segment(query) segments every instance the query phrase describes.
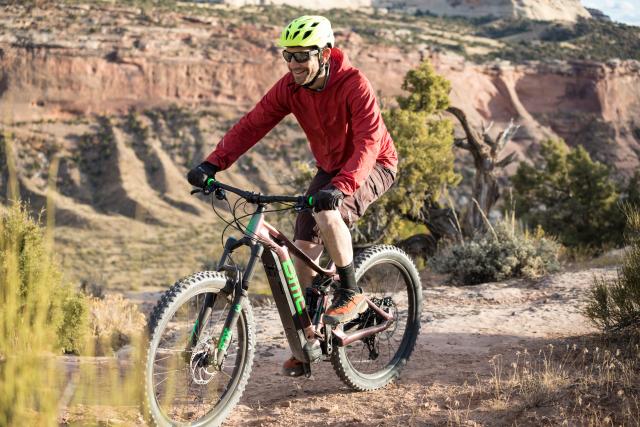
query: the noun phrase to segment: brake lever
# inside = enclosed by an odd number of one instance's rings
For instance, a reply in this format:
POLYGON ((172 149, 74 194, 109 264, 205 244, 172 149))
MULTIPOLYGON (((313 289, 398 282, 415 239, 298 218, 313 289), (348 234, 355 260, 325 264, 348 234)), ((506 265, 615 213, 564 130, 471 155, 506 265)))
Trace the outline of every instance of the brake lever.
POLYGON ((194 189, 192 190, 191 190, 190 194, 193 195, 199 193, 203 191, 202 189, 194 189))

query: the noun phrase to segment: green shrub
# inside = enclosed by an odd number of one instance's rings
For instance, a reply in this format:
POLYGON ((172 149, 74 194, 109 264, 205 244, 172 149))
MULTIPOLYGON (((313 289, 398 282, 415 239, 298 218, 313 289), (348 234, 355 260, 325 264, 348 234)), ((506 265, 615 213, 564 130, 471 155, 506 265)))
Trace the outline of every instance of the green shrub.
POLYGON ((385 195, 368 209, 353 235, 356 243, 362 243, 376 241, 392 241, 400 237, 403 222, 409 221, 420 224, 425 222, 420 210, 433 200, 437 200, 439 192, 445 185, 456 185, 460 178, 454 171, 454 156, 451 148, 453 144, 453 122, 442 117, 442 113, 449 105, 450 82, 436 73, 429 61, 424 61, 418 67, 407 72, 402 87, 407 93, 407 97, 397 97, 399 107, 383 111, 384 121, 393 139, 398 152, 399 164, 395 183, 385 195))
POLYGON ((0 206, 0 271, 0 425, 51 425, 55 423, 57 394, 52 386, 53 364, 51 359, 43 356, 56 351, 56 332, 60 313, 56 290, 60 287, 61 275, 53 264, 41 230, 22 204, 16 203, 7 208, 0 206))
POLYGON ((455 284, 470 285, 503 280, 518 277, 537 277, 559 269, 558 259, 559 245, 553 240, 545 237, 540 229, 534 236, 519 230, 511 220, 501 222, 487 232, 478 234, 470 241, 448 247, 434 257, 429 260, 429 264, 437 273, 450 274, 450 280, 455 284))
POLYGON ((534 166, 522 162, 512 180, 516 214, 531 226, 540 226, 549 233, 558 237, 562 244, 569 247, 582 246, 596 248, 621 243, 625 217, 619 207, 620 196, 607 166, 591 159, 588 153, 581 146, 571 150, 562 140, 542 142, 541 151, 541 158, 534 166))
POLYGON ((622 264, 616 278, 609 280, 602 278, 595 278, 589 297, 589 301, 584 312, 593 323, 605 330, 615 330, 630 327, 640 327, 640 211, 637 207, 633 208, 628 207, 626 211, 627 225, 627 231, 626 240, 628 244, 622 264))
POLYGON ((64 353, 80 354, 84 351, 89 330, 89 310, 86 297, 80 293, 74 292, 67 288, 66 295, 62 301, 61 306, 62 315, 60 323, 57 330, 58 341, 58 345, 64 353))

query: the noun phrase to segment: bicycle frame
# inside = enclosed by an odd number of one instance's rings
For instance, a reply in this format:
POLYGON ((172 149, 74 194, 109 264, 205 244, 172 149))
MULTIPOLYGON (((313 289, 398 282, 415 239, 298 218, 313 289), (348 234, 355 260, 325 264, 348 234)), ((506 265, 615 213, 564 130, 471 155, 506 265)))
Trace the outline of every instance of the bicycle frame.
MULTIPOLYGON (((313 323, 306 306, 305 297, 294 267, 290 254, 294 255, 319 274, 328 277, 337 279, 335 268, 327 269, 320 267, 283 234, 264 220, 265 205, 259 204, 249 223, 243 237, 239 240, 231 237, 225 242, 224 250, 217 267, 217 271, 236 272, 235 276, 229 279, 226 289, 229 294, 234 291, 234 299, 226 320, 218 343, 216 361, 221 367, 229 343, 232 331, 241 311, 242 299, 248 296, 248 289, 258 258, 262 261, 292 354, 296 359, 308 363, 314 362, 322 356, 321 341, 325 342, 325 351, 331 352, 331 341, 335 339, 337 346, 343 346, 388 328, 394 321, 393 316, 380 308, 367 298, 367 303, 384 321, 379 324, 347 334, 339 327, 334 329, 322 324, 321 316, 316 316, 313 323), (251 253, 246 267, 242 273, 227 265, 231 253, 236 249, 243 246, 249 246, 251 253), (325 326, 325 335, 321 333, 321 326, 325 326)), ((194 335, 199 335, 199 325, 203 324, 203 313, 201 313, 194 327, 194 335)), ((321 306, 326 305, 326 296, 324 296, 321 306)), ((209 310, 205 302, 204 311, 209 310)), ((212 297, 209 304, 213 305, 212 297)))

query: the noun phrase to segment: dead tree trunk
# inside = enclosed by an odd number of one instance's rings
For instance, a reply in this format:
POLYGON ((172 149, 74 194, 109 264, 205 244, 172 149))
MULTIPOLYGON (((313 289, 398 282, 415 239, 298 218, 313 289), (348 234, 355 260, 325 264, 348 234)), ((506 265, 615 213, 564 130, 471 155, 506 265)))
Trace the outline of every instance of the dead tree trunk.
POLYGON ((487 215, 498 200, 500 195, 500 189, 498 183, 498 171, 504 168, 515 160, 516 153, 512 152, 501 160, 497 158, 508 142, 520 127, 513 124, 513 120, 495 139, 488 134, 491 124, 486 128, 482 126, 481 132, 471 128, 464 112, 456 107, 450 107, 446 110, 457 118, 466 134, 465 138, 456 138, 453 146, 469 151, 474 158, 475 174, 472 189, 473 200, 462 222, 463 231, 469 235, 478 230, 484 230, 486 226, 483 214, 487 215))

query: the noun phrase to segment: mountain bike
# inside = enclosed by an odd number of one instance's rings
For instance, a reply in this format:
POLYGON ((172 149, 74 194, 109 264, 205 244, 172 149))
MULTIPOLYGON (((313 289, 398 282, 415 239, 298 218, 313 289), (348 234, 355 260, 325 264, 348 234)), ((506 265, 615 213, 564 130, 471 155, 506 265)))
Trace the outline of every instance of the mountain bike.
POLYGON ((275 196, 249 192, 210 179, 204 189, 194 190, 227 202, 234 220, 226 223, 242 232, 242 238, 229 237, 224 244, 224 250, 215 270, 198 272, 176 282, 161 298, 155 307, 149 321, 150 342, 146 359, 145 375, 146 405, 153 421, 158 426, 188 425, 205 426, 221 424, 239 400, 249 380, 256 343, 254 317, 248 296, 256 264, 260 261, 263 265, 291 352, 299 360, 304 362, 305 372, 310 375, 311 364, 320 360, 330 360, 339 378, 353 389, 361 391, 379 389, 396 379, 413 351, 420 328, 422 293, 419 275, 411 259, 400 249, 387 245, 372 246, 357 254, 354 261, 357 283, 367 295, 367 308, 354 320, 338 325, 326 324, 322 317, 340 280, 332 263, 324 267, 313 261, 277 229, 265 221, 265 213, 294 209, 298 211, 313 208, 313 198, 308 196, 275 196), (298 280, 290 255, 299 258, 317 273, 312 286, 304 290, 298 280), (251 255, 243 268, 235 263, 232 254, 241 247, 248 247, 251 255), (243 216, 239 214, 239 206, 256 206, 243 216), (238 196, 233 208, 227 198, 227 191, 238 196), (276 203, 285 207, 268 210, 268 206, 276 203), (248 216, 246 228, 240 221, 248 216))

